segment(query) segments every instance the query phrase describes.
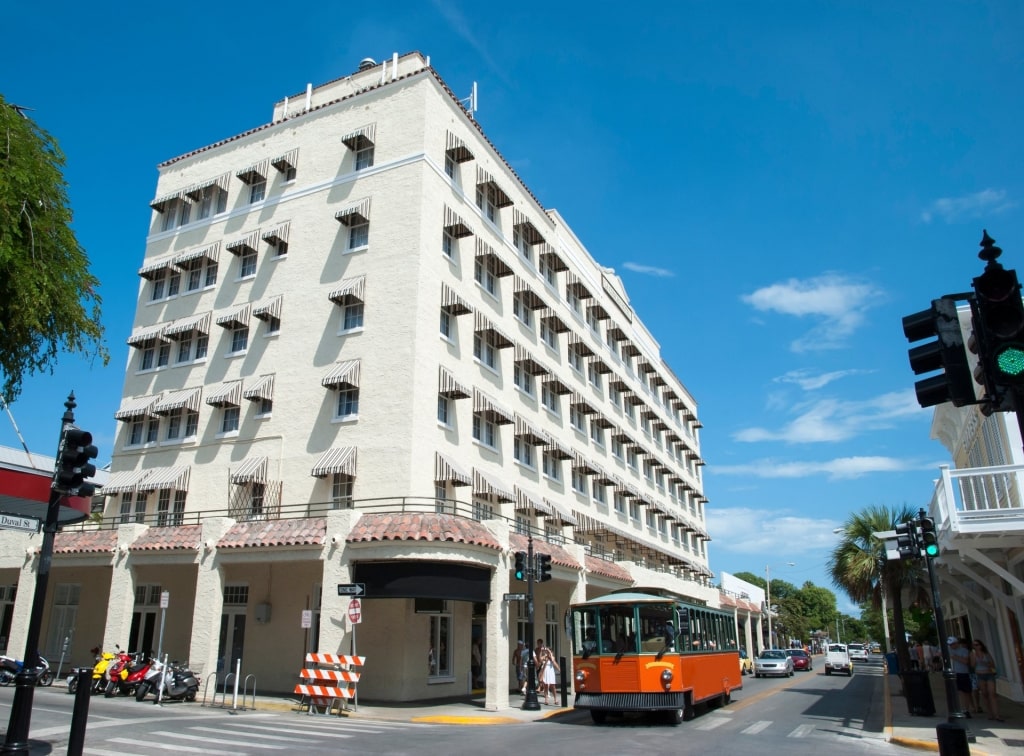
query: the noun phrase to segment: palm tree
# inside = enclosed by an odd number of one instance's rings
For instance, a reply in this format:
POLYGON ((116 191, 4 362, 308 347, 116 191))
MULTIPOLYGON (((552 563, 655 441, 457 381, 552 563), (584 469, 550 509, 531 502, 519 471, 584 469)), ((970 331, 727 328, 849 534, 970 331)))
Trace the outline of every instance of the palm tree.
POLYGON ((827 563, 830 576, 834 584, 841 589, 856 603, 869 602, 876 608, 881 607, 883 594, 892 601, 896 651, 901 671, 911 669, 903 613, 903 589, 908 586, 916 591, 921 582, 919 560, 903 561, 890 561, 886 559, 884 542, 872 536, 875 532, 895 530, 896 525, 915 518, 917 513, 906 505, 898 509, 877 504, 850 515, 841 530, 842 538, 831 554, 827 563))

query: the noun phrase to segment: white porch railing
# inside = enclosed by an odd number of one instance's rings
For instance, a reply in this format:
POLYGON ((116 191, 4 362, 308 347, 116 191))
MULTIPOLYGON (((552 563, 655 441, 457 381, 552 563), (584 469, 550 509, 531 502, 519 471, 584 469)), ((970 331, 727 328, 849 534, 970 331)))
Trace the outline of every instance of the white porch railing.
POLYGON ((968 532, 972 533, 987 532, 1024 531, 1024 465, 1005 465, 990 467, 951 469, 947 466, 940 466, 940 473, 929 509, 940 531, 949 531, 953 534, 968 532))

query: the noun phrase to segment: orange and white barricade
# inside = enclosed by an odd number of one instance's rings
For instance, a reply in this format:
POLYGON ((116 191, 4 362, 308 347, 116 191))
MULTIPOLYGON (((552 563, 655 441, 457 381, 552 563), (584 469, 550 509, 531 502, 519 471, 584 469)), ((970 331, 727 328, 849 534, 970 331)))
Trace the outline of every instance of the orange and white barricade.
POLYGON ((294 693, 301 695, 300 706, 308 706, 308 714, 318 713, 330 714, 337 703, 339 714, 344 708, 344 702, 355 697, 360 674, 357 670, 364 665, 365 657, 332 654, 310 653, 305 656, 305 666, 300 675, 300 683, 295 686, 294 693))

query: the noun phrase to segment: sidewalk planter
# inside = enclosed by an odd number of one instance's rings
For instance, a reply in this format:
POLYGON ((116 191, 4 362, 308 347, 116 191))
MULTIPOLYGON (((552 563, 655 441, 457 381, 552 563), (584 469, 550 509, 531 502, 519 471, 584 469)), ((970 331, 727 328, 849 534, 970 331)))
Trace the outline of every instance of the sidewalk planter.
POLYGON ((907 700, 909 713, 915 716, 933 716, 935 712, 935 706, 928 672, 915 670, 901 673, 904 693, 907 700))

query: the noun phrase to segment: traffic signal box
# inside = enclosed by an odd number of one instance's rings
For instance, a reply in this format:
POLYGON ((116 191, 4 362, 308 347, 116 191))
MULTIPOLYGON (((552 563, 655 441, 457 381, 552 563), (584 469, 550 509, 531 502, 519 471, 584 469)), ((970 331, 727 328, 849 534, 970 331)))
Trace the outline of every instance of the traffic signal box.
POLYGON ((96 474, 96 467, 89 461, 98 455, 98 448, 92 444, 92 434, 86 431, 71 427, 63 430, 57 467, 54 479, 54 487, 61 491, 83 497, 92 497, 95 492, 95 486, 84 481, 96 474))
POLYGON ((939 555, 939 550, 934 519, 925 517, 920 520, 920 546, 924 556, 928 558, 933 558, 939 555))
POLYGON ((544 582, 552 579, 551 570, 552 556, 549 554, 542 553, 537 555, 538 569, 538 582, 544 582))
POLYGON ((916 526, 914 521, 909 521, 895 526, 897 546, 900 560, 906 560, 919 558, 920 552, 916 538, 916 526))
POLYGON ((514 575, 516 580, 525 581, 527 578, 526 569, 527 553, 522 551, 515 552, 515 558, 514 575))
POLYGON ((1024 304, 1021 297, 1021 287, 1015 271, 1005 269, 992 259, 988 264, 982 275, 973 279, 977 305, 977 315, 974 320, 975 338, 980 338, 981 348, 979 355, 985 374, 997 390, 1024 386, 1024 304))
POLYGON ((916 375, 942 370, 942 374, 926 378, 915 383, 915 391, 919 404, 923 407, 929 407, 945 402, 952 402, 957 407, 977 403, 972 372, 970 369, 955 299, 933 299, 931 308, 903 318, 903 330, 908 341, 914 342, 933 337, 938 339, 909 349, 909 362, 916 375))

